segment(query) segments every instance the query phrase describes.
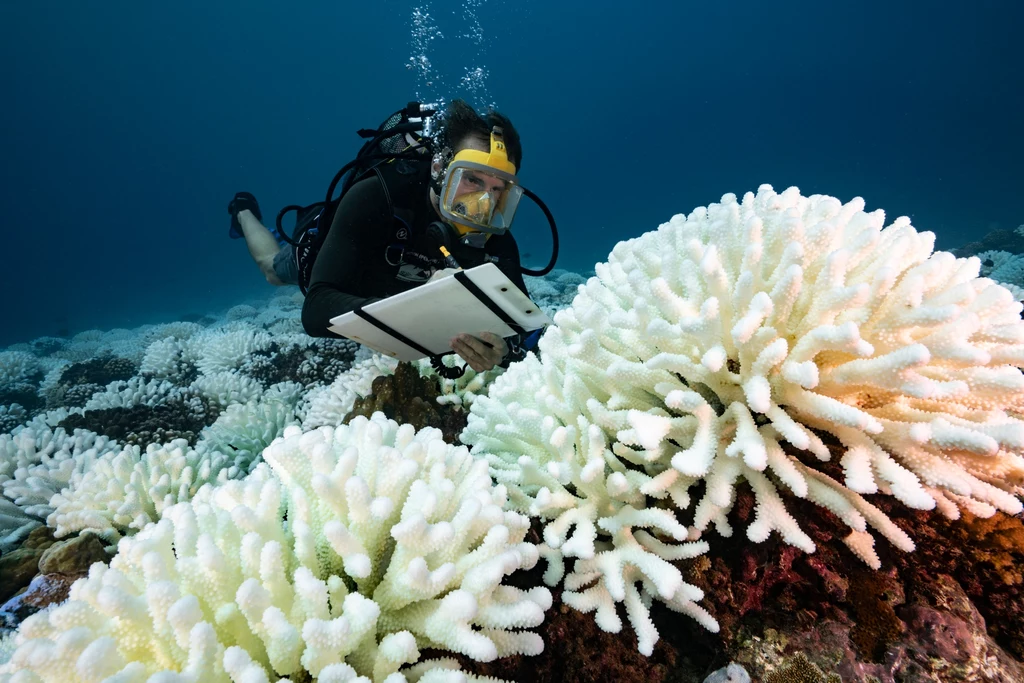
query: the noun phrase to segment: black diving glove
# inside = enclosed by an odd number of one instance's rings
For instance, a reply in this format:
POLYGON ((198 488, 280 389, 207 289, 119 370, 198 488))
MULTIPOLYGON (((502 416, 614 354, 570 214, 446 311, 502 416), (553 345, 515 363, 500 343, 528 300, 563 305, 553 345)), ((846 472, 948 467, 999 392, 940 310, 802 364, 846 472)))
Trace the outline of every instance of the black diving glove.
POLYGON ((256 218, 262 222, 262 215, 257 200, 251 193, 245 192, 238 192, 231 201, 228 206, 228 212, 231 216, 231 222, 229 230, 229 238, 236 239, 243 237, 243 233, 238 218, 238 213, 247 209, 251 211, 256 218))

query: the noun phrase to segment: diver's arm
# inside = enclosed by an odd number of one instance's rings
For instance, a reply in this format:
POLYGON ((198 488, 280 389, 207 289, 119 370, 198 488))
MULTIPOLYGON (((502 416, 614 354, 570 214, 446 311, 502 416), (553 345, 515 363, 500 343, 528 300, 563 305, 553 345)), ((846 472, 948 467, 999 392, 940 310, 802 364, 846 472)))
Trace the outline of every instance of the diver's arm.
POLYGON ((331 319, 381 299, 359 296, 352 292, 360 291, 359 283, 367 281, 367 269, 382 262, 385 245, 380 238, 386 234, 391 218, 378 178, 374 177, 356 183, 344 196, 334 216, 334 220, 313 266, 310 283, 302 310, 302 324, 307 334, 316 337, 341 337, 327 329, 331 319))

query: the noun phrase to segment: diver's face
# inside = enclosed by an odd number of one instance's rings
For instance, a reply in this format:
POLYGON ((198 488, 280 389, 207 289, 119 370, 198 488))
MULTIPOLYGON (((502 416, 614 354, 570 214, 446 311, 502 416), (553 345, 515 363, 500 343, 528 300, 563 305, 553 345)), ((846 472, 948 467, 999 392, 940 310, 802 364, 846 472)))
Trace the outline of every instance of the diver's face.
POLYGON ((487 193, 496 200, 501 196, 505 189, 506 183, 504 180, 479 171, 468 170, 463 172, 460 182, 455 191, 455 195, 456 199, 468 193, 487 193))
MULTIPOLYGON (((506 181, 483 172, 472 170, 468 170, 463 173, 459 184, 455 190, 455 199, 467 193, 487 193, 496 201, 500 198, 506 187, 506 181)), ((456 151, 456 153, 465 149, 471 149, 486 152, 490 152, 490 140, 485 140, 472 136, 468 136, 456 151)))

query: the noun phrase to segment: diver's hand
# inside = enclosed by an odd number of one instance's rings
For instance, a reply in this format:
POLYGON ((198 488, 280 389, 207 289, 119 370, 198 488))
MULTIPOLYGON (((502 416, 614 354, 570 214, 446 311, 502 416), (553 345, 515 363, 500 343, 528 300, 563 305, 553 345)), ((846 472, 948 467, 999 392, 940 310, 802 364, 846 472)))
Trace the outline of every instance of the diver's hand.
POLYGON ((455 274, 456 272, 460 272, 461 269, 455 268, 446 268, 441 270, 437 271, 429 278, 428 282, 430 282, 448 277, 455 274))
POLYGON ((477 337, 467 334, 459 334, 450 341, 452 349, 476 372, 484 372, 497 366, 508 352, 507 344, 502 338, 492 332, 481 332, 477 337))

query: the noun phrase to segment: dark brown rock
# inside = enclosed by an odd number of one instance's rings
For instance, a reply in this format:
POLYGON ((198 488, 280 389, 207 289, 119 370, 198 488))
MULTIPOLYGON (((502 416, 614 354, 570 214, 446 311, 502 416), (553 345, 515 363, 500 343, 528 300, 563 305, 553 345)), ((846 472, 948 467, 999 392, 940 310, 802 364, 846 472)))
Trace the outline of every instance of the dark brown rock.
POLYGON ((29 616, 51 605, 60 603, 67 599, 72 585, 75 581, 86 576, 86 573, 70 574, 56 573, 36 576, 25 590, 9 600, 0 607, 0 625, 9 628, 15 628, 29 616))
POLYGON ((109 562, 110 557, 104 549, 104 544, 95 535, 88 534, 55 543, 44 551, 38 564, 39 572, 43 574, 59 573, 64 574, 74 574, 87 572, 90 566, 96 562, 109 562))
POLYGON ((439 428, 448 443, 456 443, 467 422, 466 412, 457 406, 437 404, 440 392, 435 379, 420 377, 418 370, 409 363, 400 363, 394 374, 378 377, 372 383, 370 396, 355 401, 352 411, 342 421, 347 424, 356 416, 371 417, 374 412, 382 412, 385 416, 398 422, 411 424, 418 430, 428 426, 439 428))
POLYGON ((49 527, 44 525, 33 530, 26 538, 21 547, 24 548, 31 548, 45 550, 54 544, 56 540, 53 534, 53 530, 49 527))
POLYGON ((44 551, 38 548, 28 548, 24 547, 0 557, 0 601, 5 601, 29 584, 31 580, 38 572, 39 560, 44 551))

